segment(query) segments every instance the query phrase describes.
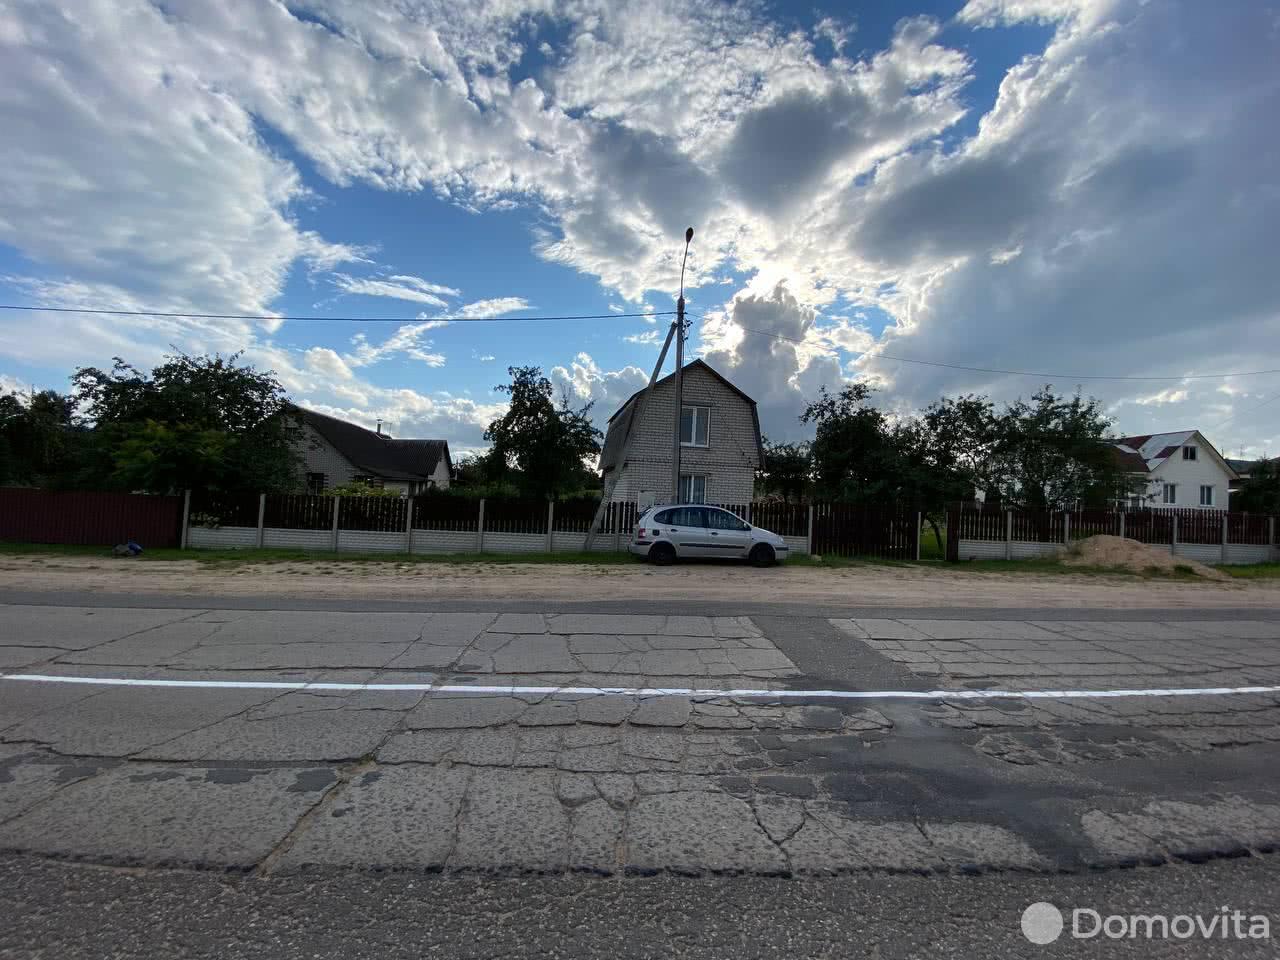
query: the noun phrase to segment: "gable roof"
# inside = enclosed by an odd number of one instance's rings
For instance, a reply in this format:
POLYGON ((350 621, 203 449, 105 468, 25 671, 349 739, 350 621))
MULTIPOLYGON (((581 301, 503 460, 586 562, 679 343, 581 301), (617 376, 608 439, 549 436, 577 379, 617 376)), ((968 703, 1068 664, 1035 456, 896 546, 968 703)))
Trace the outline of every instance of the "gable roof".
POLYGON ((1157 468, 1189 442, 1197 438, 1199 447, 1209 450, 1228 472, 1234 476, 1237 472, 1230 462, 1225 460, 1198 430, 1185 430, 1174 432, 1123 437, 1112 442, 1124 464, 1135 472, 1149 472, 1157 468))
MULTIPOLYGON (((605 472, 617 466, 627 437, 631 431, 638 399, 647 388, 642 388, 631 395, 608 420, 608 429, 600 462, 600 469, 605 472)), ((750 408, 760 465, 764 465, 764 454, 757 405, 753 399, 703 360, 699 358, 682 367, 684 375, 695 369, 704 370, 748 404, 750 408)), ((653 383, 655 389, 674 380, 674 372, 653 383)))
POLYGON ((357 425, 304 408, 294 406, 295 413, 354 465, 372 475, 397 480, 429 480, 443 457, 448 472, 452 473, 452 464, 447 441, 423 439, 394 439, 357 425))

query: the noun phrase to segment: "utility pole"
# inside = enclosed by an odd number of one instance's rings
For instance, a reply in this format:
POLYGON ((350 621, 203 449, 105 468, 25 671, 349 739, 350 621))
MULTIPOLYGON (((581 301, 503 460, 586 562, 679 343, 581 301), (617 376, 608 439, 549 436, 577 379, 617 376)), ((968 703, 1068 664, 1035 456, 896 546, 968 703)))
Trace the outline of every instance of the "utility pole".
MULTIPOLYGON (((683 348, 685 332, 683 284, 683 280, 689 245, 693 237, 693 227, 688 227, 685 235, 686 245, 682 262, 675 328, 676 332, 676 355, 674 379, 674 424, 672 482, 672 503, 680 503, 681 439, 682 413, 682 384, 683 348)), ((691 431, 697 426, 691 423, 691 431)))

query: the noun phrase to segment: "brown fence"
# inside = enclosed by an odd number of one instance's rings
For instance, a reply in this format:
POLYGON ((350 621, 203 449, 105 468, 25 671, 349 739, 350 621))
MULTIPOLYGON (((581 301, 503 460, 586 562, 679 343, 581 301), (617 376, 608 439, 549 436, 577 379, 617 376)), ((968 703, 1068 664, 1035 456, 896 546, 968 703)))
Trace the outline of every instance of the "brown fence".
POLYGON ((133 540, 145 548, 178 547, 181 539, 182 497, 98 492, 61 492, 19 489, 0 489, 0 540, 33 543, 111 546, 133 540))
POLYGON ((812 552, 819 555, 860 556, 900 560, 914 560, 918 552, 920 531, 919 514, 915 508, 899 504, 868 506, 834 503, 814 505, 812 552))
POLYGON ((478 501, 452 496, 437 494, 426 494, 414 498, 412 523, 415 530, 429 530, 463 532, 477 531, 479 506, 478 501))
POLYGON ((1274 523, 1269 515, 1234 513, 1215 510, 1175 509, 1040 511, 1007 508, 999 505, 953 505, 948 512, 949 547, 961 540, 1063 543, 1069 537, 1074 541, 1101 534, 1121 536, 1149 544, 1268 545, 1274 523))

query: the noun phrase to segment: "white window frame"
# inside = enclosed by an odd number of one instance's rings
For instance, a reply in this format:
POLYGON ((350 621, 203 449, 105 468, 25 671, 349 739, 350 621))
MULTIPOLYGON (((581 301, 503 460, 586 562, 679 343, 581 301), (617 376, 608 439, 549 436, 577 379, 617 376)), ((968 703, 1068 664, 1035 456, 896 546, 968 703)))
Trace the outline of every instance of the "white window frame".
POLYGON ((1200 506, 1205 507, 1213 507, 1215 494, 1213 485, 1208 485, 1202 484, 1200 487, 1200 506), (1206 491, 1208 495, 1206 500, 1206 491))
POLYGON ((707 474, 685 474, 681 473, 679 480, 680 485, 678 501, 682 503, 689 503, 702 505, 706 503, 707 474), (701 481, 702 492, 701 499, 693 499, 697 481, 701 481))
POLYGON ((1197 448, 1194 446, 1182 446, 1182 459, 1185 461, 1197 461, 1197 448))
POLYGON ((706 405, 683 404, 681 415, 681 447, 692 447, 705 448, 709 447, 710 427, 710 417, 711 407, 706 405), (683 439, 683 415, 684 411, 693 411, 691 422, 691 433, 689 442, 683 439), (699 411, 702 411, 702 419, 705 425, 704 434, 704 442, 696 443, 698 433, 697 428, 699 417, 699 411))
POLYGON ((1177 505, 1177 483, 1164 483, 1162 491, 1162 503, 1165 505, 1177 505))

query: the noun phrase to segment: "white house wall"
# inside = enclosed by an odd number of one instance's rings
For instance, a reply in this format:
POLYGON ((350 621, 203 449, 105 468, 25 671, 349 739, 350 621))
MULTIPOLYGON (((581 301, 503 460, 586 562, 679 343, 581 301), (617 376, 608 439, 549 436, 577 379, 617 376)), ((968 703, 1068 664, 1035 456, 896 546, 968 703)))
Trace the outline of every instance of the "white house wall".
MULTIPOLYGON (((681 447, 681 473, 707 476, 705 500, 712 503, 744 503, 753 500, 755 470, 759 467, 759 452, 751 404, 706 370, 696 366, 685 370, 683 377, 683 404, 711 407, 707 447, 681 447)), ((635 502, 644 494, 651 494, 657 503, 670 502, 674 429, 674 382, 669 380, 655 386, 642 412, 641 421, 633 427, 627 462, 611 496, 613 502, 635 502)))
POLYGON ((1200 443, 1193 443, 1197 448, 1197 459, 1193 461, 1184 460, 1181 450, 1177 450, 1150 473, 1149 499, 1146 504, 1152 507, 1200 508, 1199 486, 1211 484, 1214 488, 1214 505, 1205 509, 1227 510, 1230 474, 1218 461, 1213 453, 1200 443), (1162 490, 1164 483, 1177 483, 1177 504, 1171 505, 1163 503, 1162 490))

